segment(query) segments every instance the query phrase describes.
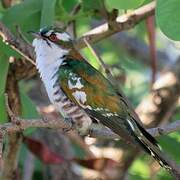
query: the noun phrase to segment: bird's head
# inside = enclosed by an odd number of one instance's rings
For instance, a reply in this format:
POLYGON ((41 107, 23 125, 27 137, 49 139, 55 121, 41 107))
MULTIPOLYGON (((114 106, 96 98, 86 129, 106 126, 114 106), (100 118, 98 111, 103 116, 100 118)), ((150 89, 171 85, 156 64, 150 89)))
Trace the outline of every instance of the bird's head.
POLYGON ((30 33, 36 38, 33 41, 33 46, 35 47, 36 57, 36 61, 47 61, 42 63, 50 64, 54 62, 58 59, 62 57, 64 57, 64 55, 68 55, 72 57, 76 57, 78 59, 83 59, 79 52, 75 50, 72 37, 66 32, 58 28, 47 27, 40 29, 40 31, 39 32, 35 32, 31 31, 30 33))
POLYGON ((41 29, 40 30, 39 32, 35 32, 31 31, 30 33, 36 38, 33 41, 33 45, 35 49, 36 55, 36 61, 47 61, 43 63, 45 63, 49 64, 55 61, 59 58, 64 57, 64 55, 70 55, 74 57, 79 57, 79 59, 82 59, 80 55, 75 49, 73 44, 73 40, 71 36, 66 32, 61 29, 58 28, 46 27, 41 29))
POLYGON ((47 47, 48 46, 52 46, 54 44, 58 46, 63 49, 71 49, 73 46, 73 42, 72 38, 68 33, 63 31, 62 29, 58 28, 48 27, 44 27, 46 28, 41 28, 39 32, 35 32, 31 31, 30 32, 35 38, 35 40, 33 43, 34 46, 36 46, 36 42, 35 41, 39 41, 44 42, 42 41, 46 42, 47 47))

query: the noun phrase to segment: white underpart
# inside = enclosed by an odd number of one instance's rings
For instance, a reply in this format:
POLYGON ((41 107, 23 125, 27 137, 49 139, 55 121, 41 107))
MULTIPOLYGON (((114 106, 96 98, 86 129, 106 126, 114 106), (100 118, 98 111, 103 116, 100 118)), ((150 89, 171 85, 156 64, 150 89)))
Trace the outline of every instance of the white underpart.
POLYGON ((36 64, 38 67, 39 69, 40 67, 43 72, 45 66, 46 69, 48 65, 54 65, 52 66, 57 67, 58 64, 60 66, 63 60, 62 57, 67 54, 68 54, 69 50, 60 48, 60 47, 48 40, 49 46, 46 41, 42 39, 34 39, 33 44, 34 48, 35 46, 36 58, 36 64))
MULTIPOLYGON (((77 106, 75 105, 71 108, 65 110, 63 107, 66 105, 73 103, 69 100, 63 103, 60 100, 58 103, 54 100, 61 97, 63 101, 63 99, 67 97, 66 96, 62 91, 59 86, 53 87, 58 78, 58 76, 54 76, 54 75, 62 64, 64 59, 63 60, 64 55, 68 54, 69 50, 66 50, 59 47, 55 44, 49 41, 47 42, 51 45, 48 45, 46 41, 42 39, 35 39, 33 42, 33 46, 35 47, 36 57, 36 66, 40 73, 40 75, 44 84, 49 98, 52 104, 54 104, 57 110, 65 117, 70 117, 76 121, 76 117, 77 118, 81 117, 80 121, 82 122, 82 126, 79 130, 82 134, 86 132, 89 126, 91 125, 92 121, 86 113, 81 109, 77 106), (77 113, 74 113, 72 117, 68 115, 76 110, 78 109, 77 113), (58 89, 59 93, 55 95, 54 92, 56 92, 58 89)), ((81 93, 80 98, 82 102, 85 102, 86 98, 86 96, 81 93)), ((64 34, 63 38, 61 36, 61 39, 67 39, 68 37, 64 34)), ((79 88, 80 86, 79 81, 77 85, 79 88)))
POLYGON ((33 42, 33 46, 35 47, 36 57, 36 65, 40 73, 40 75, 47 91, 50 100, 54 105, 54 97, 53 92, 55 91, 53 87, 54 83, 55 85, 56 78, 52 78, 53 74, 56 72, 63 61, 65 59, 61 58, 69 52, 69 51, 60 48, 52 42, 48 41, 49 44, 50 42, 50 47, 45 40, 41 39, 35 39, 33 42))
POLYGON ((49 98, 52 104, 54 104, 56 108, 58 108, 63 116, 65 116, 65 112, 62 109, 62 104, 60 103, 55 103, 55 99, 58 98, 54 96, 54 92, 56 91, 58 87, 54 88, 53 86, 55 83, 57 79, 58 78, 52 78, 52 77, 54 74, 56 72, 63 61, 65 59, 61 58, 69 52, 69 51, 60 48, 52 42, 49 41, 47 42, 51 44, 49 46, 46 41, 42 39, 35 39, 33 42, 33 46, 35 47, 36 57, 36 66, 40 73, 40 75, 44 84, 49 98))
POLYGON ((64 32, 62 33, 55 33, 58 39, 59 39, 63 41, 67 41, 71 40, 71 37, 69 36, 70 35, 64 32))

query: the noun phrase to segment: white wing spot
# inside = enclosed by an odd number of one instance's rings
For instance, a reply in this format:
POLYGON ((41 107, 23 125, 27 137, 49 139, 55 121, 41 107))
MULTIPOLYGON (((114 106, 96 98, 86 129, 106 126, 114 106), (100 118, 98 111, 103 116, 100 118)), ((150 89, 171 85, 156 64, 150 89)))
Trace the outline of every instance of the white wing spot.
POLYGON ((113 113, 103 113, 102 115, 106 117, 116 116, 115 115, 114 113, 113 113))
POLYGON ((86 108, 90 110, 94 109, 90 106, 88 105, 84 108, 86 108))
MULTIPOLYGON (((54 31, 52 30, 51 30, 47 32, 46 35, 47 36, 52 35, 50 34, 54 31)), ((43 28, 42 29, 43 31, 43 28)), ((41 29, 40 30, 41 32, 41 29)))
POLYGON ((141 140, 143 140, 141 139, 143 138, 138 136, 138 139, 141 140))
POLYGON ((86 93, 82 91, 76 91, 72 93, 72 94, 78 102, 80 105, 85 105, 83 104, 87 101, 86 97, 86 93))
POLYGON ((112 113, 107 113, 107 115, 108 117, 113 116, 115 115, 112 113))
POLYGON ((81 80, 80 76, 79 78, 72 79, 77 82, 73 84, 71 80, 68 80, 68 85, 69 89, 77 88, 78 89, 82 89, 80 88, 84 87, 81 83, 80 79, 81 80))
POLYGON ((134 126, 130 120, 127 120, 132 130, 135 131, 135 130, 134 126))
POLYGON ((107 114, 103 113, 105 114, 102 114, 103 116, 108 117, 107 114))
POLYGON ((71 39, 70 35, 68 33, 64 32, 62 33, 58 32, 56 33, 55 33, 58 39, 59 39, 63 41, 70 41, 71 39))
POLYGON ((113 114, 118 117, 119 115, 116 113, 113 114))
POLYGON ((158 144, 157 143, 158 148, 162 151, 162 147, 158 144))
POLYGON ((149 150, 151 154, 151 156, 155 157, 155 155, 153 151, 152 152, 151 148, 147 147, 149 150))

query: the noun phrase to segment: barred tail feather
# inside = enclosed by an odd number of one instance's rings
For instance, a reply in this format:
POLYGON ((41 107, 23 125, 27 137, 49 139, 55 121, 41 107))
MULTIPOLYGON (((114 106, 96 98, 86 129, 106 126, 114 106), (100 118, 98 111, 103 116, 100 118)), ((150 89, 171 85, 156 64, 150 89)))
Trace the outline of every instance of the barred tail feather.
POLYGON ((170 162, 161 150, 161 148, 155 138, 148 133, 140 124, 133 119, 131 118, 128 122, 131 128, 134 132, 134 134, 136 137, 137 141, 145 151, 153 157, 160 165, 168 170, 172 170, 171 164, 170 162), (135 132, 134 130, 135 128, 135 132))
MULTIPOLYGON (((174 170, 174 166, 172 161, 167 158, 165 154, 161 151, 161 147, 158 144, 155 138, 148 133, 133 117, 129 116, 129 118, 128 119, 124 117, 120 117, 120 115, 108 116, 103 116, 99 113, 95 111, 90 110, 86 110, 87 113, 92 117, 96 117, 101 123, 109 128, 114 132, 124 139, 128 142, 132 142, 132 144, 137 144, 142 147, 145 151, 146 152, 154 158, 160 165, 168 170, 173 172, 174 170)), ((175 173, 179 175, 179 172, 175 173)))

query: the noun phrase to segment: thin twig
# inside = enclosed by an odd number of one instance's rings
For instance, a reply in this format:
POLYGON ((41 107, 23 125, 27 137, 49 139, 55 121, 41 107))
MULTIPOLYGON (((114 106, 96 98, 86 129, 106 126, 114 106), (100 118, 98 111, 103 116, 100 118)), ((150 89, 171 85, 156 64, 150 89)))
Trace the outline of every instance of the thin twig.
MULTIPOLYGON (((168 134, 176 131, 180 131, 180 120, 178 120, 174 122, 167 125, 165 125, 161 127, 151 128, 146 130, 153 136, 156 137, 168 134)), ((99 138, 114 139, 118 139, 120 138, 117 134, 113 133, 110 129, 103 127, 92 126, 92 128, 90 128, 89 136, 92 137, 99 138)))
POLYGON ((0 133, 0 172, 2 170, 3 166, 3 152, 2 154, 3 150, 3 140, 5 135, 5 131, 2 130, 0 133))
POLYGON ((19 53, 23 56, 29 61, 33 64, 35 65, 35 61, 34 63, 35 57, 34 52, 32 46, 31 46, 25 42, 21 39, 14 36, 6 26, 0 21, 0 36, 2 37, 3 41, 4 42, 9 45, 10 45, 10 47, 19 53))
MULTIPOLYGON (((20 131, 16 133, 12 133, 8 134, 8 141, 4 149, 3 158, 3 170, 2 170, 0 179, 7 180, 16 179, 17 177, 17 170, 19 157, 18 155, 20 151, 19 151, 21 146, 22 140, 21 129, 20 131)), ((19 119, 15 117, 18 116, 21 112, 21 106, 19 90, 18 86, 18 82, 15 76, 15 72, 12 66, 10 65, 7 78, 6 87, 6 93, 8 94, 8 98, 6 98, 6 102, 9 112, 10 115, 8 119, 12 124, 16 124, 16 121, 17 123, 19 119)))
POLYGON ((29 46, 33 46, 31 44, 26 37, 25 37, 20 28, 17 24, 16 26, 16 30, 18 34, 20 39, 23 39, 29 46))
POLYGON ((97 52, 95 52, 95 51, 86 38, 85 36, 84 41, 86 45, 89 49, 92 54, 100 64, 100 66, 101 64, 103 68, 108 77, 111 81, 115 81, 112 79, 114 79, 112 74, 111 71, 107 65, 108 64, 105 64, 103 60, 100 56, 100 54, 99 56, 97 52))
POLYGON ((12 123, 16 123, 20 121, 20 118, 15 116, 15 115, 12 111, 9 105, 8 98, 8 97, 7 93, 4 94, 5 98, 5 103, 7 111, 8 114, 10 118, 12 123))
POLYGON ((118 32, 121 32, 132 28, 140 22, 145 19, 149 16, 154 15, 156 3, 155 1, 152 2, 141 7, 129 13, 127 13, 118 17, 117 16, 116 23, 113 23, 114 27, 113 28, 109 28, 108 23, 106 23, 95 28, 86 33, 76 41, 76 44, 77 48, 82 48, 86 46, 85 42, 84 41, 84 37, 92 44, 108 37, 118 32))

